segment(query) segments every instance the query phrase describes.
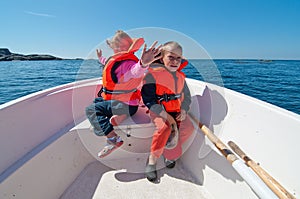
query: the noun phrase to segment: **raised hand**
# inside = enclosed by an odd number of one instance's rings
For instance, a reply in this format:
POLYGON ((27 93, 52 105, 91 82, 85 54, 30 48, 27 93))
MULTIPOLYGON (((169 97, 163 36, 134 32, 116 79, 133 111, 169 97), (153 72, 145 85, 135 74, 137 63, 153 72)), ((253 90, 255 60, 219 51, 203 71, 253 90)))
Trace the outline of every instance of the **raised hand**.
POLYGON ((161 51, 161 45, 160 45, 156 48, 155 49, 155 45, 159 42, 155 41, 148 50, 146 50, 147 46, 145 43, 141 57, 141 63, 143 66, 147 66, 151 64, 153 62, 163 57, 161 56, 163 55, 159 55, 161 51))
POLYGON ((102 50, 100 49, 96 49, 96 53, 99 60, 100 62, 100 58, 102 57, 102 50))

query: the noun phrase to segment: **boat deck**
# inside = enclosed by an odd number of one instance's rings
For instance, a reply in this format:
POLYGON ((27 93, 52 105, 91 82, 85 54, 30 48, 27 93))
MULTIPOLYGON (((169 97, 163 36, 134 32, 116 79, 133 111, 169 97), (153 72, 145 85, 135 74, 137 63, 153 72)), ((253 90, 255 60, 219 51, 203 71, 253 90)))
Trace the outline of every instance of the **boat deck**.
POLYGON ((183 167, 183 166, 179 160, 177 164, 173 169, 164 168, 158 171, 158 181, 154 183, 148 181, 143 173, 129 173, 124 170, 112 170, 101 163, 97 161, 88 165, 81 173, 68 189, 64 193, 61 197, 61 199, 75 199, 90 198, 97 199, 108 198, 113 199, 128 198, 132 199, 139 198, 170 198, 168 197, 177 198, 212 198, 205 188, 195 181, 195 180, 183 167))
POLYGON ((153 183, 147 180, 144 173, 149 152, 151 139, 154 127, 145 113, 146 108, 141 106, 139 110, 133 118, 129 118, 120 125, 116 130, 125 142, 124 145, 105 158, 99 159, 96 155, 99 149, 103 147, 105 143, 105 138, 96 136, 91 131, 89 121, 86 119, 74 127, 71 131, 78 133, 81 141, 85 147, 94 158, 94 161, 86 166, 77 177, 74 181, 65 191, 60 198, 62 199, 103 198, 128 198, 132 199, 137 198, 166 198, 170 197, 175 198, 211 198, 205 188, 191 174, 188 170, 184 168, 183 164, 179 159, 174 169, 165 168, 164 162, 162 156, 159 160, 157 165, 158 173, 158 180, 153 183), (130 137, 125 135, 130 132, 130 137))

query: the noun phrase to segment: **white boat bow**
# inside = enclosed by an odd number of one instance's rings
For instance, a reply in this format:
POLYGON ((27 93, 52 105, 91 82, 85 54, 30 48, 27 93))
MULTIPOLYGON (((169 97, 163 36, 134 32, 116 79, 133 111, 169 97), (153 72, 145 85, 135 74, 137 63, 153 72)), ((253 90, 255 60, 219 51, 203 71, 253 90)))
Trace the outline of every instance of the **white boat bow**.
MULTIPOLYGON (((7 103, 0 106, 0 127, 1 131, 0 148, 1 159, 0 164, 0 198, 132 198, 231 198, 235 199, 246 198, 257 198, 256 194, 209 140, 205 138, 201 130, 197 129, 195 138, 178 162, 175 168, 171 170, 164 168, 163 159, 159 161, 159 183, 149 183, 143 174, 154 127, 146 113, 146 107, 140 107, 138 113, 125 121, 116 129, 125 141, 122 147, 102 160, 97 157, 97 152, 105 144, 104 138, 95 136, 90 130, 90 125, 85 116, 85 107, 91 103, 101 84, 101 79, 90 79, 67 84, 35 93, 7 103)), ((300 162, 298 158, 300 131, 300 116, 294 113, 228 89, 188 78, 187 82, 192 94, 192 102, 191 113, 214 132, 225 144, 231 140, 237 143, 254 159, 258 162, 295 197, 299 197, 300 192, 299 173, 300 162)))

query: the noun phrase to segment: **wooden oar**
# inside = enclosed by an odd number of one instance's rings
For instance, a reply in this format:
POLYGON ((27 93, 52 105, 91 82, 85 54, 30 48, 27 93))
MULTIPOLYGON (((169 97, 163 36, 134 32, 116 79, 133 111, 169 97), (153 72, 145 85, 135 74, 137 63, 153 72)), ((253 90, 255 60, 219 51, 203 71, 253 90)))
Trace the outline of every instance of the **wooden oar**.
POLYGON ((189 113, 190 118, 196 123, 201 130, 207 137, 216 147, 226 158, 237 172, 260 198, 277 198, 276 196, 262 180, 247 166, 245 165, 243 161, 236 156, 215 134, 207 127, 198 120, 193 114, 189 113))
POLYGON ((207 137, 217 148, 223 155, 224 156, 225 156, 227 160, 231 163, 237 160, 238 158, 221 140, 207 127, 198 120, 195 116, 190 113, 189 114, 190 118, 195 122, 202 131, 207 137))
POLYGON ((258 164, 254 161, 241 150, 238 145, 233 142, 234 141, 229 141, 228 144, 234 152, 240 156, 245 162, 266 184, 280 199, 296 199, 293 195, 288 192, 284 187, 271 176, 258 164))

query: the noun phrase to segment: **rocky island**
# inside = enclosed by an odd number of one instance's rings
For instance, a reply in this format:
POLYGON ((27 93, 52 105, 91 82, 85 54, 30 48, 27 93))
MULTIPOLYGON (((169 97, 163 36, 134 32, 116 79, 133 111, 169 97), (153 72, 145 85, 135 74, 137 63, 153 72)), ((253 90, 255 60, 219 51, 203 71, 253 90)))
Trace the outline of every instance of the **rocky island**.
POLYGON ((25 60, 29 61, 34 60, 62 60, 62 58, 56 57, 51 55, 35 54, 26 55, 14 53, 11 53, 9 49, 5 48, 0 48, 0 61, 23 61, 25 60))

